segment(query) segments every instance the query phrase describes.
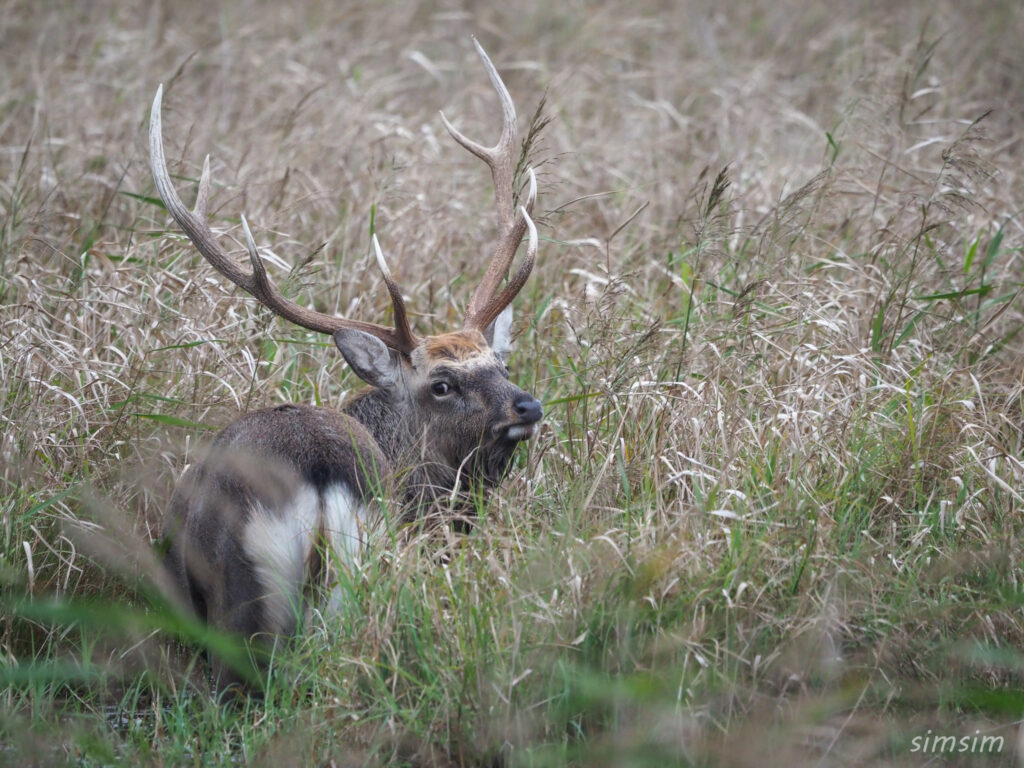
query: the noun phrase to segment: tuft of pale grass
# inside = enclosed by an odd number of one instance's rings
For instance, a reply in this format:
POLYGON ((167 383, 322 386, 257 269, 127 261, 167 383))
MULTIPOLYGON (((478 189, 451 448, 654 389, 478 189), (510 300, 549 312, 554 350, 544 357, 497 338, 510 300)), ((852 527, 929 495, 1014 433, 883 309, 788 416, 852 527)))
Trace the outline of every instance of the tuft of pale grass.
POLYGON ((787 2, 507 5, 464 11, 422 2, 270 5, 243 1, 215 11, 187 4, 5 4, 0 15, 0 699, 0 756, 19 762, 466 765, 761 765, 767 753, 795 764, 921 764, 912 739, 929 734, 1002 737, 1002 761, 1014 760, 1022 706, 1021 519, 1024 492, 1021 113, 1019 50, 1024 14, 1015 2, 867 4, 812 8, 787 2), (374 543, 363 569, 345 576, 339 614, 315 616, 301 637, 279 644, 259 697, 224 705, 209 698, 201 650, 245 653, 181 616, 160 598, 154 543, 173 483, 204 442, 240 412, 284 401, 334 405, 359 386, 326 339, 282 324, 211 271, 169 220, 154 194, 146 160, 148 105, 162 81, 167 160, 186 201, 194 192, 204 154, 212 154, 212 227, 241 259, 240 214, 246 214, 275 281, 292 297, 326 312, 384 322, 389 306, 367 244, 377 232, 422 333, 456 325, 495 233, 487 173, 446 137, 437 110, 485 141, 498 126, 492 96, 469 38, 479 36, 504 76, 525 123, 548 123, 528 142, 540 185, 541 250, 534 276, 518 300, 512 378, 545 402, 546 421, 469 535, 394 529, 374 543))

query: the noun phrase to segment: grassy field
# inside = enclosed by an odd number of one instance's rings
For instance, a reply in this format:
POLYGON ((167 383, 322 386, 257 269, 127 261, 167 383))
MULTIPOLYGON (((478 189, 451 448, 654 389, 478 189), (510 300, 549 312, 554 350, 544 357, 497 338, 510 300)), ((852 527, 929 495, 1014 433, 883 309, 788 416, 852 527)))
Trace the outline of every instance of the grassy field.
POLYGON ((1024 111, 1024 6, 1014 0, 805 3, 763 0, 475 5, 413 2, 50 3, 0 1, 0 764, 554 766, 1019 764, 1024 713, 1024 333, 1024 111), (541 246, 536 273, 518 299, 512 379, 545 402, 546 422, 466 537, 397 529, 373 544, 367 567, 350 581, 341 616, 321 616, 274 660, 264 697, 222 706, 209 697, 196 649, 228 644, 166 609, 155 586, 159 520, 175 480, 200 446, 241 411, 283 402, 335 404, 360 385, 327 339, 284 324, 210 270, 154 199, 145 143, 150 100, 162 81, 167 159, 187 202, 208 151, 215 181, 210 218, 239 259, 243 213, 285 293, 322 311, 385 322, 389 303, 368 246, 376 231, 423 334, 457 325, 495 233, 488 174, 444 134, 439 108, 470 136, 490 139, 501 124, 470 39, 478 35, 505 77, 522 119, 547 122, 533 146, 541 246))

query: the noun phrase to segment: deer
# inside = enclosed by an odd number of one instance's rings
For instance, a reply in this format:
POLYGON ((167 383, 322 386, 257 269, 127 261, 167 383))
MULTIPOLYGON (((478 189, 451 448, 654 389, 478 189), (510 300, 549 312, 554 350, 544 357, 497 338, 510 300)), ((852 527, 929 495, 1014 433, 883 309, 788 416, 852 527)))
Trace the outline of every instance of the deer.
POLYGON ((527 165, 525 201, 517 205, 517 117, 512 98, 488 55, 474 37, 475 48, 501 105, 502 125, 499 141, 488 148, 466 137, 440 113, 443 124, 455 142, 487 165, 492 175, 499 236, 486 271, 468 303, 461 329, 420 337, 412 330, 402 289, 393 276, 374 233, 373 252, 391 301, 393 326, 337 317, 310 309, 284 296, 270 280, 245 216, 241 220, 251 270, 243 268, 221 245, 206 219, 211 185, 209 155, 204 162, 193 209, 187 208, 174 189, 164 156, 161 117, 163 85, 158 87, 152 104, 149 134, 150 164, 155 186, 171 217, 214 269, 279 317, 304 329, 330 336, 352 372, 367 385, 337 409, 288 403, 246 413, 217 434, 204 453, 179 478, 164 516, 165 561, 178 599, 202 622, 248 640, 294 635, 316 595, 330 608, 338 590, 331 590, 332 572, 358 564, 370 536, 381 527, 383 500, 389 496, 400 501, 401 519, 418 520, 440 509, 452 510, 494 489, 506 475, 517 447, 534 436, 544 413, 540 401, 508 380, 512 303, 530 276, 537 256, 537 229, 531 217, 537 195, 536 173, 527 165), (509 279, 515 255, 528 233, 525 255, 509 279))

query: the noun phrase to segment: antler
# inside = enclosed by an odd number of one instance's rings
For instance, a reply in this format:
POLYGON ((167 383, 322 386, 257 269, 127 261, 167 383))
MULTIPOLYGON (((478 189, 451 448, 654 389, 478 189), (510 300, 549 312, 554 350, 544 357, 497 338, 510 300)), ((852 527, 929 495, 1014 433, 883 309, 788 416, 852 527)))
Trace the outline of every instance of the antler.
POLYGON ((492 171, 499 227, 499 239, 484 277, 472 297, 467 308, 464 324, 467 328, 486 329, 512 301, 526 282, 534 264, 537 248, 537 232, 530 216, 536 197, 536 180, 532 168, 527 168, 529 183, 526 205, 518 208, 521 217, 517 217, 513 202, 516 159, 515 145, 517 122, 514 104, 496 69, 475 36, 473 42, 502 105, 503 125, 500 137, 494 147, 485 147, 467 138, 452 126, 442 112, 441 117, 452 138, 467 150, 485 162, 492 171), (521 266, 503 290, 497 291, 501 280, 506 277, 517 250, 528 229, 530 236, 526 255, 521 266))
POLYGON ((150 126, 150 164, 156 187, 169 212, 199 251, 215 269, 253 296, 277 315, 304 328, 326 334, 332 334, 344 328, 356 329, 374 336, 391 348, 407 356, 419 343, 411 330, 401 290, 391 275, 375 236, 373 242, 377 261, 393 304, 395 328, 376 324, 340 318, 310 310, 288 299, 269 281, 263 261, 258 252, 246 219, 241 217, 252 270, 249 274, 226 253, 217 241, 206 220, 206 210, 210 184, 209 155, 205 159, 195 206, 190 212, 176 192, 170 178, 163 152, 161 117, 162 85, 157 90, 152 106, 150 126))

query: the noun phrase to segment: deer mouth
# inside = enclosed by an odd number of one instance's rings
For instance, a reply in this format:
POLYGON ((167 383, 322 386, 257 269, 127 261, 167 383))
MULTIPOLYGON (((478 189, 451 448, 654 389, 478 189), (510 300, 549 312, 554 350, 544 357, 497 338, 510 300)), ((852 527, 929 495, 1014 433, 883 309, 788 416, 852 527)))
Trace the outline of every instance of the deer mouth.
POLYGON ((504 440, 515 442, 526 440, 533 436, 537 427, 536 421, 531 423, 524 423, 514 424, 506 428, 502 436, 504 440))
POLYGON ((539 424, 539 420, 532 420, 500 425, 492 429, 492 434, 497 441, 515 443, 527 440, 531 438, 536 434, 539 424))

